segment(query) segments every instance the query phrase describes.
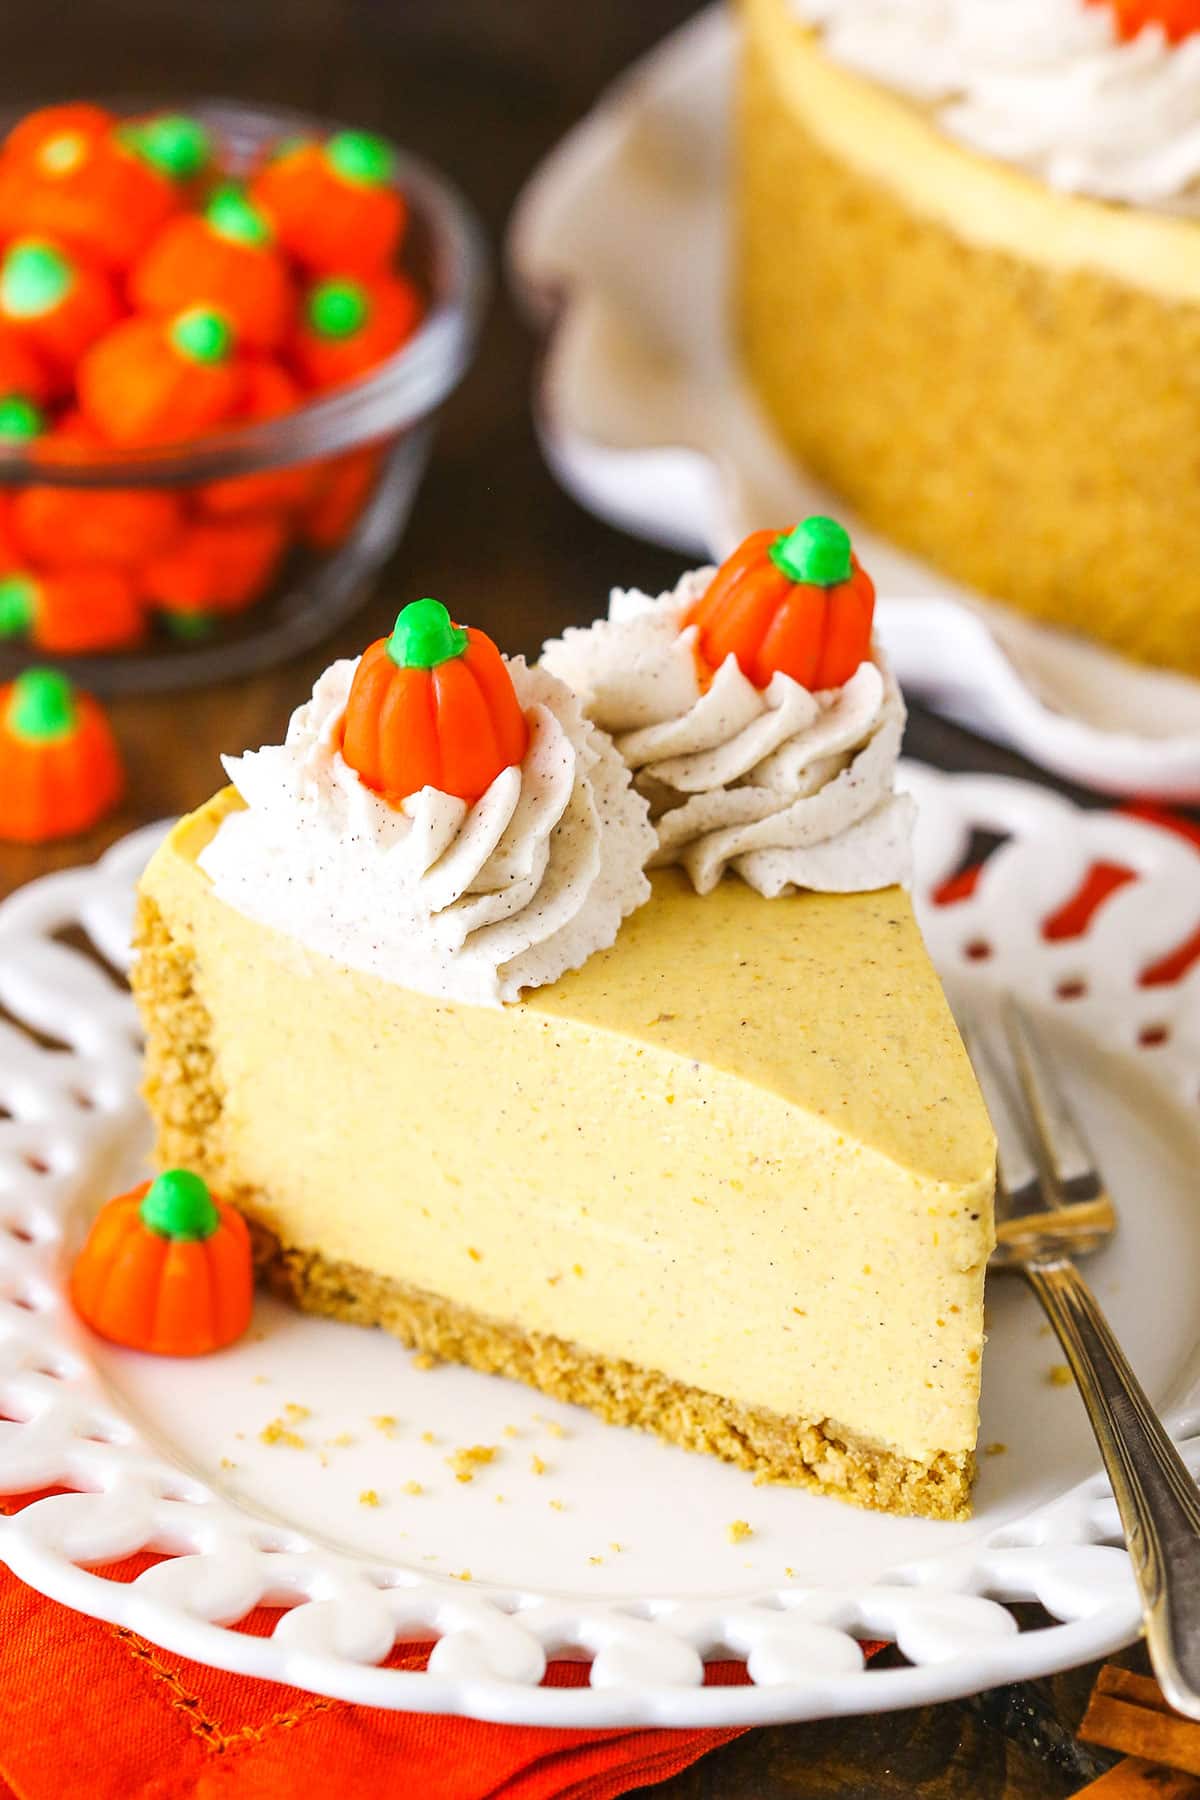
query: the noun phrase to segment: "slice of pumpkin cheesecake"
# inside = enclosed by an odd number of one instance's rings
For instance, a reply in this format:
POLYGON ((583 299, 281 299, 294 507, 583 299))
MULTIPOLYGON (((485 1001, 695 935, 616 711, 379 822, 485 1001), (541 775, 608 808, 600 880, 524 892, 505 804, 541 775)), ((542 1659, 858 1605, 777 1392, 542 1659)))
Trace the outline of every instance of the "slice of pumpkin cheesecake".
MULTIPOLYGON (((753 849, 736 851, 703 895, 682 858, 663 850, 667 757, 650 783, 552 672, 505 661, 439 612, 407 610, 391 640, 327 672, 279 745, 229 763, 234 784, 174 829, 143 877, 134 986, 147 1030, 147 1091, 164 1165, 194 1168, 251 1220, 270 1281, 312 1311, 387 1329, 430 1354, 523 1379, 550 1393, 765 1474, 889 1510, 953 1519, 968 1512, 977 1423, 984 1269, 992 1241, 993 1138, 972 1074, 904 892, 885 865, 896 821, 857 837, 858 891, 816 892, 786 880, 770 899, 751 884, 753 849)), ((836 701, 793 684, 817 709, 792 704, 792 729, 829 744, 836 701)), ((827 805, 826 869, 836 861, 838 805, 827 805)), ((863 752, 832 757, 819 798, 863 752)), ((875 721, 894 703, 881 672, 875 721)), ((802 846, 819 874, 820 840, 802 846)))

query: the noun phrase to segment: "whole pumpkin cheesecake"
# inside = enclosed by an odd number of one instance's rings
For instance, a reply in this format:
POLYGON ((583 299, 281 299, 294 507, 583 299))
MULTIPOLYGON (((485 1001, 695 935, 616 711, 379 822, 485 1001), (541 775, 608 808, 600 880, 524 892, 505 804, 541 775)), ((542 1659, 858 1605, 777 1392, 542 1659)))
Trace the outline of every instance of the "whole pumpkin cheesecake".
POLYGON ((796 455, 891 539, 984 594, 1143 660, 1200 675, 1200 506, 1195 502, 1200 426, 1200 4, 1182 0, 742 0, 744 34, 735 125, 733 315, 742 360, 760 401, 796 455))
POLYGON ((991 1247, 994 1139, 905 890, 910 803, 892 790, 904 709, 871 638, 871 589, 838 526, 810 520, 791 533, 759 535, 720 571, 698 571, 662 598, 617 594, 609 619, 551 645, 530 668, 426 599, 404 609, 390 638, 324 673, 280 744, 226 762, 233 785, 177 826, 143 876, 134 985, 148 1035, 146 1088, 164 1165, 194 1169, 247 1216, 270 1281, 306 1309, 385 1328, 424 1352, 503 1374, 758 1472, 886 1510, 957 1519, 969 1510, 979 1388, 984 1267, 991 1247))

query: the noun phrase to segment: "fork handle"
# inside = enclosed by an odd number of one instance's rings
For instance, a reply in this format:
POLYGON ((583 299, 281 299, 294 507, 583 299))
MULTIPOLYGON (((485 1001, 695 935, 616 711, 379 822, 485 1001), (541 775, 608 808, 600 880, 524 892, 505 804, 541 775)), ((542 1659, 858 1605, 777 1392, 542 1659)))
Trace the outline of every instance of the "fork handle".
POLYGON ((1170 1706, 1192 1718, 1200 1718, 1200 1498, 1194 1481, 1151 1406, 1095 1298, 1073 1263, 1065 1257, 1035 1257, 1021 1266, 1059 1338, 1086 1407, 1114 1493, 1143 1605, 1147 1646, 1159 1684, 1170 1706))

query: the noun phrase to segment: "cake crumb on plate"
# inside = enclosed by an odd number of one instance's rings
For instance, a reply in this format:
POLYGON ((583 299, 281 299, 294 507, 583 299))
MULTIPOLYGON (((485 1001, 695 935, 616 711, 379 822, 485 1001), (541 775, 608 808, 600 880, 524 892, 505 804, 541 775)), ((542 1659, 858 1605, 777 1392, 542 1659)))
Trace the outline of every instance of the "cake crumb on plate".
POLYGON ((753 1534, 753 1529, 747 1521, 738 1519, 731 1522, 727 1527, 726 1533, 728 1541, 732 1544, 740 1543, 753 1534))

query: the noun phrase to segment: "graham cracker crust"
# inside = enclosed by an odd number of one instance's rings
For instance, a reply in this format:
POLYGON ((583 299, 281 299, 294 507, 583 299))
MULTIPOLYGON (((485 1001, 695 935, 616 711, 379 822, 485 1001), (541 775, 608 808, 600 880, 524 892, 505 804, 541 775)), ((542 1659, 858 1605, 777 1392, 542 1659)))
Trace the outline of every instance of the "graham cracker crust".
POLYGON ((974 1454, 939 1453, 929 1464, 848 1442, 826 1421, 788 1418, 677 1382, 659 1371, 601 1356, 564 1339, 533 1333, 360 1266, 328 1260, 315 1248, 283 1244, 256 1216, 264 1197, 240 1179, 221 1140, 222 1089, 212 1053, 210 1017, 195 990, 191 952, 174 938, 157 905, 141 895, 135 934, 136 958, 131 981, 147 1035, 144 1094, 157 1126, 156 1153, 160 1166, 185 1166, 201 1174, 249 1219, 260 1274, 272 1290, 307 1311, 358 1325, 380 1326, 404 1343, 434 1357, 517 1379, 559 1400, 585 1406, 609 1423, 646 1429, 683 1448, 715 1455, 753 1472, 761 1480, 787 1483, 889 1513, 953 1520, 969 1517, 974 1454))

